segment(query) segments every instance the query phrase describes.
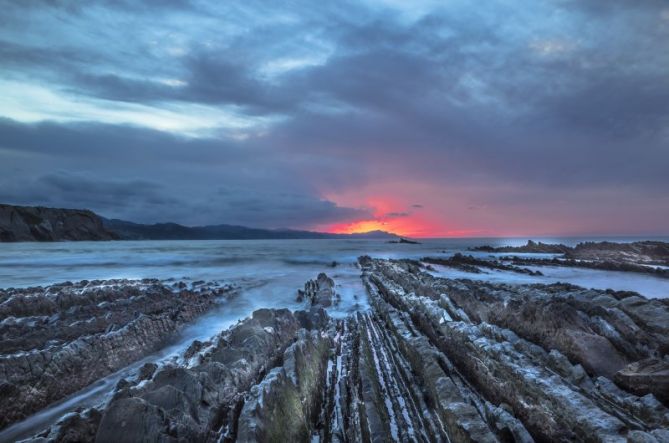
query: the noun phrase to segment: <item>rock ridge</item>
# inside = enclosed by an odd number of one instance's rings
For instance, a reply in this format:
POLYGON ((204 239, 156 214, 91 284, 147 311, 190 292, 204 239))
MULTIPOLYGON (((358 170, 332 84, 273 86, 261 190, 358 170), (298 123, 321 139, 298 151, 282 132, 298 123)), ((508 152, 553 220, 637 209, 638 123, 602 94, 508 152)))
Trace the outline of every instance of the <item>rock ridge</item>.
POLYGON ((305 310, 263 309, 205 342, 196 342, 178 359, 161 366, 147 365, 132 378, 121 381, 109 403, 64 417, 60 422, 36 436, 33 441, 173 441, 380 442, 521 442, 546 441, 569 442, 669 442, 669 411, 665 397, 669 344, 669 304, 628 293, 584 289, 570 285, 511 285, 439 278, 424 272, 418 261, 360 258, 359 262, 371 309, 340 319, 329 318, 323 305, 331 302, 334 282, 323 273, 305 285, 305 310))
POLYGON ((139 281, 117 280, 72 283, 25 289, 0 290, 0 392, 0 428, 22 418, 159 349, 183 326, 215 306, 219 297, 233 293, 229 287, 203 286, 196 290, 170 288, 155 280, 148 279, 139 281))

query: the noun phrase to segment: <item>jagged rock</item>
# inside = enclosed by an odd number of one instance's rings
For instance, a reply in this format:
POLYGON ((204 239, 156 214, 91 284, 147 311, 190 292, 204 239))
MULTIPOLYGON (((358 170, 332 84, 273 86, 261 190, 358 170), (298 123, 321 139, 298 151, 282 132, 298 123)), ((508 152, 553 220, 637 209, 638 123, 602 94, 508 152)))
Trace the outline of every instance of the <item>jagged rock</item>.
POLYGON ((238 420, 236 440, 241 442, 262 441, 282 441, 287 442, 310 441, 319 415, 330 341, 327 337, 322 336, 319 331, 308 332, 302 329, 298 334, 297 341, 286 350, 283 357, 283 365, 272 369, 259 384, 253 387, 247 396, 238 420))
POLYGON ((624 243, 604 242, 586 242, 580 243, 566 253, 566 257, 571 259, 597 261, 604 262, 618 262, 656 264, 665 265, 669 264, 669 243, 658 241, 641 241, 637 242, 624 243))
POLYGON ((669 270, 664 268, 656 267, 625 261, 589 261, 580 259, 564 258, 553 258, 549 259, 543 258, 532 258, 512 256, 510 257, 501 257, 502 261, 521 266, 553 266, 594 269, 606 271, 629 272, 647 274, 662 278, 669 278, 669 270))
POLYGON ((164 431, 168 424, 161 410, 157 407, 140 398, 134 397, 128 397, 112 402, 105 412, 102 420, 95 434, 95 441, 100 443, 135 442, 150 439, 157 441, 170 440, 171 435, 164 431))
POLYGON ((0 398, 0 428, 5 426, 66 396, 160 348, 164 342, 184 325, 215 306, 216 300, 226 292, 215 288, 202 292, 174 291, 154 280, 136 281, 110 280, 104 281, 5 291, 0 290, 0 373, 0 390, 4 393, 0 398))
POLYGON ((33 438, 27 441, 34 443, 76 443, 94 440, 99 424, 101 416, 100 412, 95 408, 91 408, 82 412, 68 414, 63 417, 53 426, 49 429, 33 438))
POLYGON ((631 272, 649 274, 663 278, 669 278, 669 270, 661 267, 655 267, 651 265, 669 266, 669 243, 657 241, 646 241, 627 243, 601 242, 582 242, 572 248, 564 245, 553 245, 533 242, 529 239, 527 245, 519 247, 497 247, 483 246, 470 249, 477 251, 499 253, 503 252, 512 253, 544 253, 561 254, 561 257, 556 257, 551 259, 519 257, 515 256, 502 258, 502 260, 521 266, 556 266, 573 267, 625 272, 631 272))
MULTIPOLYGON (((203 441, 214 439, 217 433, 234 435, 238 405, 246 391, 254 385, 259 375, 273 367, 293 340, 300 325, 290 311, 261 309, 254 312, 253 316, 218 336, 208 346, 195 365, 188 367, 165 367, 158 370, 151 381, 145 384, 127 388, 127 396, 119 396, 111 401, 102 418, 96 441, 120 441, 118 433, 113 432, 120 422, 126 421, 126 431, 123 435, 133 436, 148 435, 157 440, 203 441), (134 410, 132 416, 128 416, 124 411, 130 408, 134 410)), ((136 441, 132 437, 122 441, 136 441)))
MULTIPOLYGON (((435 279, 426 274, 420 275, 407 273, 397 276, 408 291, 424 294, 434 299, 440 294, 447 294, 446 301, 466 313, 466 318, 476 322, 488 322, 511 330, 523 338, 538 344, 549 350, 555 348, 575 362, 580 364, 592 375, 604 375, 611 377, 628 363, 666 352, 669 341, 669 309, 663 302, 638 297, 634 299, 603 291, 589 290, 569 285, 517 285, 494 284, 464 280, 435 279)), ((454 313, 457 317, 464 318, 460 313, 454 313)))
MULTIPOLYGON (((660 432, 669 425, 669 410, 656 400, 619 391, 604 375, 610 376, 632 359, 660 352, 666 347, 666 330, 669 313, 665 304, 641 298, 619 297, 605 291, 586 290, 569 285, 498 285, 467 280, 439 279, 417 270, 405 261, 365 260, 361 264, 375 312, 388 312, 383 325, 388 328, 400 328, 401 337, 425 337, 440 360, 439 368, 447 374, 449 382, 459 381, 470 390, 465 404, 476 405, 476 414, 445 407, 442 422, 451 441, 481 440, 487 438, 525 440, 529 438, 551 441, 622 441, 639 436, 629 431, 660 432), (477 429, 476 435, 461 432, 477 429), (465 425, 475 419, 477 426, 465 425), (596 379, 592 379, 582 366, 596 379)), ((414 366, 424 389, 440 377, 438 369, 427 372, 430 366, 424 359, 414 366)), ((418 352, 426 347, 413 338, 412 345, 399 348, 401 353, 418 352)), ((450 391, 442 381, 435 397, 450 391)), ((432 400, 431 411, 438 411, 440 402, 432 400)), ((441 404, 459 404, 450 398, 441 404)))
POLYGON ((644 241, 624 243, 606 242, 584 242, 577 244, 574 248, 560 244, 546 244, 529 240, 526 245, 518 247, 505 246, 501 247, 482 246, 470 249, 476 251, 500 253, 544 253, 563 254, 565 258, 574 261, 583 261, 616 264, 648 264, 669 265, 669 243, 658 241, 644 241))
POLYGON ((475 251, 497 253, 540 253, 563 254, 571 250, 570 247, 560 244, 548 244, 541 242, 535 242, 532 240, 528 240, 526 245, 516 247, 510 246, 495 247, 485 246, 470 248, 470 250, 475 251))
POLYGON ((336 293, 334 287, 334 281, 324 273, 320 273, 315 280, 310 280, 305 283, 304 290, 298 292, 297 301, 307 301, 309 306, 313 306, 328 307, 337 302, 339 297, 336 293))
POLYGON ((477 259, 470 255, 464 255, 458 252, 452 256, 447 258, 442 258, 426 257, 421 259, 422 262, 450 267, 461 270, 465 272, 476 273, 481 273, 481 268, 493 269, 498 270, 507 271, 535 276, 539 276, 544 275, 540 272, 516 266, 508 265, 496 260, 477 259))
MULTIPOLYGON (((85 441, 166 441, 270 441, 375 442, 398 441, 435 442, 579 441, 588 442, 665 442, 669 433, 669 409, 652 394, 636 391, 611 376, 626 372, 638 387, 649 382, 644 377, 663 372, 669 333, 669 305, 630 294, 585 289, 570 285, 507 285, 432 277, 413 260, 376 260, 363 256, 359 261, 371 309, 340 320, 329 319, 320 301, 331 299, 334 283, 324 275, 305 285, 306 311, 262 309, 207 342, 194 342, 181 357, 158 368, 142 367, 138 376, 120 382, 111 400, 91 419, 69 417, 69 432, 85 441)), ((41 440, 58 434, 60 425, 36 437, 41 440)))
POLYGON ((154 363, 145 363, 140 369, 138 373, 138 380, 150 380, 153 376, 158 368, 158 365, 154 363))
POLYGON ((655 358, 644 359, 630 364, 616 373, 614 379, 616 383, 625 389, 638 395, 654 394, 659 399, 669 406, 669 359, 662 360, 655 358))
POLYGON ((316 329, 323 328, 329 323, 329 318, 326 310, 319 306, 311 306, 308 311, 296 311, 294 314, 300 323, 303 328, 310 329, 316 329))

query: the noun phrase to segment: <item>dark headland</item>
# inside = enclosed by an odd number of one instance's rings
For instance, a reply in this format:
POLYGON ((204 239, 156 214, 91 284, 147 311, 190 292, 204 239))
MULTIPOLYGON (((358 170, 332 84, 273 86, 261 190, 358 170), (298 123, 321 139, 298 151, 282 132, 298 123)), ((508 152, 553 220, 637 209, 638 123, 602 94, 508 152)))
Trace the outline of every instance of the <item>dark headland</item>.
POLYGON ((173 223, 140 224, 122 220, 104 218, 89 210, 19 206, 0 204, 0 242, 51 241, 89 241, 112 240, 239 240, 262 239, 374 239, 385 240, 398 238, 394 234, 383 231, 373 231, 356 234, 339 234, 287 229, 263 229, 224 224, 192 227, 173 223))

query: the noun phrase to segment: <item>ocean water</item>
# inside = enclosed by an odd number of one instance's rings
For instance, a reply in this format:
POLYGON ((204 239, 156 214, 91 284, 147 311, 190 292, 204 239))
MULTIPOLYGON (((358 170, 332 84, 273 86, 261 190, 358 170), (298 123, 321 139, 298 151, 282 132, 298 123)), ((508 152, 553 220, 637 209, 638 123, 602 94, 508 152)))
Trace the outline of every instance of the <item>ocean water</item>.
MULTIPOLYGON (((320 272, 325 272, 338 282, 345 304, 355 303, 356 283, 359 279, 359 271, 355 265, 358 257, 362 255, 383 258, 420 258, 426 256, 446 256, 459 252, 485 257, 492 254, 469 252, 467 248, 484 245, 522 245, 527 239, 428 239, 419 244, 393 244, 377 240, 232 240, 210 241, 135 241, 101 242, 21 243, 0 244, 0 288, 35 286, 70 281, 116 278, 141 278, 213 280, 236 284, 245 288, 243 296, 251 298, 254 306, 288 306, 294 298, 296 290, 320 272)), ((556 267, 541 267, 544 277, 533 277, 505 272, 491 272, 487 274, 469 274, 442 268, 440 275, 455 278, 473 278, 514 283, 547 283, 561 281, 600 289, 635 290, 648 297, 669 297, 669 280, 638 274, 556 267)), ((558 238, 536 240, 574 245, 580 241, 601 239, 558 238)), ((549 254, 529 254, 535 257, 553 257, 549 254)), ((632 241, 636 239, 611 239, 615 241, 632 241)))
MULTIPOLYGON (((356 263, 359 256, 364 255, 381 258, 419 258, 427 256, 446 256, 459 252, 485 257, 491 254, 468 252, 469 247, 485 245, 523 245, 527 239, 430 239, 418 244, 393 244, 377 240, 255 240, 233 241, 151 241, 28 243, 0 244, 0 288, 40 286, 66 281, 118 278, 148 278, 216 281, 231 284, 239 288, 238 296, 221 303, 218 308, 194 322, 177 335, 171 344, 155 354, 99 381, 77 393, 0 432, 0 441, 9 441, 27 437, 55 422, 59 417, 80 407, 92 406, 107 399, 119 379, 131 375, 146 361, 164 362, 178 357, 193 340, 206 340, 262 307, 285 307, 298 310, 303 305, 296 302, 296 292, 308 281, 324 271, 335 280, 341 299, 339 305, 329 310, 331 316, 340 317, 369 307, 356 263)), ((502 271, 491 271, 484 274, 471 274, 435 265, 434 275, 452 278, 466 278, 509 283, 549 283, 561 281, 598 289, 634 290, 648 297, 669 298, 669 280, 637 274, 557 267, 540 267, 545 276, 537 277, 502 271)), ((534 239, 573 245, 585 239, 534 239)))

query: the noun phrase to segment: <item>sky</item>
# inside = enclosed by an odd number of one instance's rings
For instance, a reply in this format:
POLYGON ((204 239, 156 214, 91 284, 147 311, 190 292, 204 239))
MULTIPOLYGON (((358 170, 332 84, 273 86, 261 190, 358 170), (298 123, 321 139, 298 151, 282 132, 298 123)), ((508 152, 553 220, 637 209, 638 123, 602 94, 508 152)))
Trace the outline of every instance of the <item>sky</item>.
POLYGON ((171 221, 187 225, 223 224, 345 232, 382 229, 413 237, 645 235, 669 235, 669 4, 664 0, 492 0, 481 2, 458 0, 265 1, 157 0, 141 4, 132 0, 50 1, 0 1, 0 203, 91 209, 106 217, 147 223, 171 221))

